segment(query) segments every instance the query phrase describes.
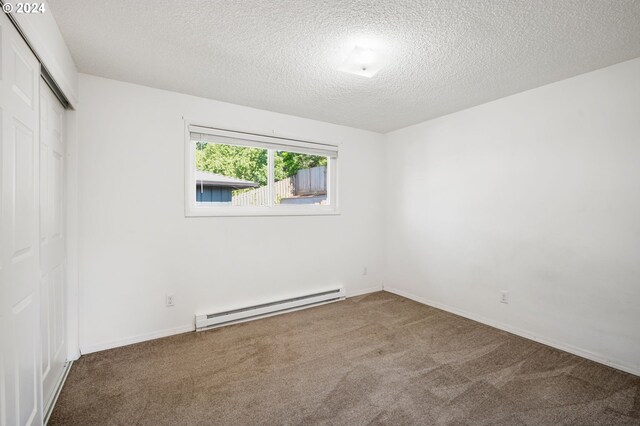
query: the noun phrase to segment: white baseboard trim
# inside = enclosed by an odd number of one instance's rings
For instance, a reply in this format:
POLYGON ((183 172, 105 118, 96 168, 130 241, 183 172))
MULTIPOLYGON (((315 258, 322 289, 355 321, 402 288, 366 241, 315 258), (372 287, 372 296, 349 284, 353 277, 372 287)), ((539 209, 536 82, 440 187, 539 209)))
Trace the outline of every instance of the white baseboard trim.
POLYGON ((378 286, 371 287, 359 290, 353 291, 349 291, 346 297, 349 298, 362 295, 380 291, 384 290, 382 285, 378 285, 378 286))
POLYGON ((74 348, 76 349, 71 350, 68 355, 66 360, 70 362, 78 360, 80 357, 80 349, 78 348, 74 348))
POLYGON ((501 322, 488 319, 478 315, 415 295, 396 288, 385 287, 384 290, 429 306, 443 310, 484 324, 554 348, 588 359, 640 377, 640 366, 630 365, 616 360, 612 360, 604 355, 553 340, 536 334, 501 322))
POLYGON ((52 413, 59 396, 70 371, 73 361, 69 361, 65 363, 65 364, 55 389, 55 391, 50 401, 45 404, 45 415, 43 424, 47 425, 52 413))
POLYGON ((146 341, 188 332, 195 331, 195 324, 189 324, 178 327, 162 330, 130 337, 108 341, 101 343, 83 346, 80 347, 80 353, 84 355, 95 352, 97 352, 118 347, 125 346, 146 341))
MULTIPOLYGON (((81 346, 79 352, 83 355, 133 344, 170 336, 187 332, 195 331, 194 323, 182 326, 158 331, 120 339, 113 340, 101 343, 81 346)), ((382 291, 382 285, 381 285, 350 292, 345 296, 348 298, 362 295, 379 291, 382 291)))

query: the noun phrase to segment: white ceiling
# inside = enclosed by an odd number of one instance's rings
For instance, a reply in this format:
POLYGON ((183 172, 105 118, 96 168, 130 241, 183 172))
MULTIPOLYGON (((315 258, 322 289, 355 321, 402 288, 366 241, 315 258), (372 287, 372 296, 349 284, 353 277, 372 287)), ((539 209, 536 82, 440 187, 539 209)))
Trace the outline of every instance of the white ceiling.
POLYGON ((640 0, 432 0, 428 1, 322 0, 212 0, 49 0, 49 5, 81 72, 253 107, 381 132, 386 132, 538 86, 640 56, 640 0), (385 52, 387 65, 371 79, 336 71, 355 45, 385 52))

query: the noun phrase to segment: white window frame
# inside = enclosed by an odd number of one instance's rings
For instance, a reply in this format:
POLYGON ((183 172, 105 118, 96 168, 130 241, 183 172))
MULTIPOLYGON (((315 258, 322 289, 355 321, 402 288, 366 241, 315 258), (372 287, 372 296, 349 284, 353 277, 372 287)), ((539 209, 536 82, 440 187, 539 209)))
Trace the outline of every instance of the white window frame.
POLYGON ((305 141, 291 138, 279 137, 199 125, 185 120, 185 217, 235 216, 293 216, 316 215, 340 215, 338 207, 338 157, 339 145, 305 141), (196 202, 196 177, 195 145, 192 141, 192 133, 199 135, 199 139, 207 140, 213 143, 228 143, 233 138, 232 144, 244 146, 250 146, 268 149, 268 185, 270 189, 269 206, 257 206, 205 205, 196 202), (295 152, 306 152, 316 155, 328 156, 327 173, 327 195, 328 205, 291 205, 275 204, 273 191, 274 179, 273 172, 274 150, 288 150, 295 152))

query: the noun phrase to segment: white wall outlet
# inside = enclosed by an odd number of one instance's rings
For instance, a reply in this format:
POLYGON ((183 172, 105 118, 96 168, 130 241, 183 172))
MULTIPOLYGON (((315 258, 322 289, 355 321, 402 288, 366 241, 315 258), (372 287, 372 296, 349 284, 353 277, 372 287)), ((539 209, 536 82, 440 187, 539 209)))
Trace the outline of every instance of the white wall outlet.
POLYGON ((368 275, 368 268, 369 267, 365 266, 363 267, 363 271, 362 275, 366 275, 364 276, 368 275))
POLYGON ((172 294, 167 294, 166 297, 166 306, 169 307, 174 306, 174 295, 172 294))
POLYGON ((508 304, 509 302, 508 291, 504 290, 501 290, 500 295, 500 303, 508 304))

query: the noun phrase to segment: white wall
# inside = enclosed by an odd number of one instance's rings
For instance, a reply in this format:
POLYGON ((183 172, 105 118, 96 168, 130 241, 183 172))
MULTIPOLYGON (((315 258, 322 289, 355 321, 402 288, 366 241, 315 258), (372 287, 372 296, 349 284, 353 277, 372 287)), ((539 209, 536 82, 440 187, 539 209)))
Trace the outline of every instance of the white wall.
POLYGON ((84 75, 80 75, 81 107, 77 115, 79 154, 80 345, 82 353, 191 329, 194 313, 243 305, 338 283, 345 285, 350 294, 378 289, 384 275, 387 289, 627 370, 640 373, 640 197, 640 58, 390 133, 385 137, 378 134, 84 75), (183 199, 183 118, 262 133, 270 132, 307 139, 341 142, 341 216, 299 217, 184 218, 183 199), (176 307, 164 307, 165 293, 175 294, 176 307), (509 291, 510 304, 499 304, 500 289, 509 291), (301 239, 310 242, 308 250, 296 248, 301 239), (386 218, 379 209, 382 204, 387 205, 386 218))
POLYGON ((80 298, 80 346, 83 353, 111 346, 191 329, 195 314, 301 293, 335 284, 345 285, 348 295, 380 288, 382 279, 382 216, 381 201, 383 136, 374 133, 80 74, 80 106, 77 116, 79 146, 80 298), (204 124, 212 123, 224 127, 342 144, 339 162, 339 189, 341 216, 184 218, 184 117, 204 124), (175 294, 176 307, 165 308, 165 293, 175 294), (368 275, 363 275, 363 266, 368 266, 368 275))
POLYGON ((385 288, 555 345, 640 374, 640 58, 389 133, 386 147, 389 195, 386 240, 387 266, 385 288), (498 303, 501 289, 509 290, 510 304, 498 303))

